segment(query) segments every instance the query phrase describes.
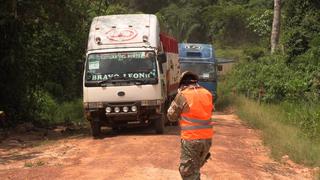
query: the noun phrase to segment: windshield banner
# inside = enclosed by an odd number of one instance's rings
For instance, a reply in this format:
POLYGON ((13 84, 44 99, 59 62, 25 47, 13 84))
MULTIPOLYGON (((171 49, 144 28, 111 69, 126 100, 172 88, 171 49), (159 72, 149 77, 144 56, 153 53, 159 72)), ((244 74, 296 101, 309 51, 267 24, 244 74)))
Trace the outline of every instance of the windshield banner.
POLYGON ((155 72, 147 72, 149 73, 143 72, 136 72, 134 73, 123 73, 117 74, 119 73, 111 74, 94 74, 88 73, 86 79, 89 81, 101 81, 105 80, 122 79, 141 79, 154 78, 156 77, 155 72))
POLYGON ((101 54, 100 57, 102 59, 118 60, 122 61, 120 60, 129 59, 144 59, 146 56, 146 52, 128 52, 126 53, 115 53, 105 54, 101 54))

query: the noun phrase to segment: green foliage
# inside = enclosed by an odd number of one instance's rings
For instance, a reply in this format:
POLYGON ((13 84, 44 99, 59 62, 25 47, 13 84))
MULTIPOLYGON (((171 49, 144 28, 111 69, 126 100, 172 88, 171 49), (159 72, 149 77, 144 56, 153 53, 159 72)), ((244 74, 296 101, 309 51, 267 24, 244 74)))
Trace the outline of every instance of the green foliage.
POLYGON ((304 29, 300 27, 297 27, 287 31, 286 32, 283 38, 286 54, 288 54, 289 58, 293 58, 304 53, 308 50, 308 43, 309 39, 307 33, 304 29))
POLYGON ((128 13, 128 10, 125 6, 116 4, 117 5, 110 5, 107 9, 104 14, 112 15, 117 14, 124 14, 128 13))
POLYGON ((63 123, 68 124, 80 125, 84 123, 85 122, 84 119, 83 104, 82 99, 78 99, 71 101, 62 103, 60 104, 55 116, 56 122, 62 121, 63 123))
POLYGON ((250 61, 244 60, 238 64, 238 65, 232 73, 230 79, 237 91, 243 93, 252 98, 258 98, 262 90, 263 96, 263 100, 270 102, 278 102, 282 100, 306 100, 315 101, 319 99, 318 78, 318 68, 314 66, 305 66, 301 63, 300 66, 292 66, 287 64, 285 56, 267 56, 259 59, 250 58, 250 61))
POLYGON ((245 55, 247 60, 249 61, 253 61, 259 59, 259 58, 264 56, 265 54, 265 49, 262 48, 257 46, 258 47, 247 48, 243 50, 244 55, 245 55))
POLYGON ((213 39, 214 44, 218 45, 222 47, 225 46, 229 46, 236 47, 243 44, 253 42, 257 39, 256 35, 248 28, 247 18, 248 20, 250 13, 244 6, 238 5, 229 6, 217 5, 207 7, 203 14, 204 22, 207 22, 209 36, 213 39))
MULTIPOLYGON (((243 93, 252 98, 258 98, 262 95, 262 100, 269 102, 279 102, 285 100, 311 102, 315 102, 320 99, 319 74, 320 64, 318 58, 320 54, 320 42, 319 35, 320 17, 319 8, 315 8, 318 4, 314 1, 305 1, 295 0, 287 3, 285 8, 284 35, 282 39, 284 43, 284 54, 272 56, 268 56, 263 49, 256 47, 244 50, 244 54, 246 55, 246 59, 242 60, 237 67, 230 78, 236 88, 239 92, 243 93)), ((251 22, 255 24, 254 28, 259 28, 259 23, 253 22, 261 20, 252 18, 251 22)))
POLYGON ((230 48, 222 49, 219 48, 215 50, 215 54, 217 58, 221 57, 224 58, 237 60, 241 58, 243 55, 243 50, 241 49, 228 49, 230 48))
POLYGON ((232 105, 232 98, 231 98, 233 94, 232 89, 232 87, 230 87, 230 84, 226 83, 225 79, 222 78, 224 77, 220 77, 217 91, 218 93, 218 98, 215 105, 215 110, 220 111, 222 111, 227 108, 231 106, 229 105, 232 105))
POLYGON ((37 101, 33 103, 35 107, 35 110, 33 114, 40 125, 48 125, 53 124, 55 115, 55 113, 59 107, 58 105, 51 95, 46 92, 42 90, 39 90, 35 92, 34 91, 33 98, 37 101))
POLYGON ((180 7, 178 5, 174 4, 170 4, 169 6, 161 10, 157 15, 160 21, 164 28, 165 29, 167 30, 169 34, 173 35, 180 42, 187 42, 190 36, 194 30, 200 26, 200 24, 196 22, 195 16, 199 13, 199 9, 191 6, 188 3, 186 6, 180 7))
POLYGON ((315 37, 319 37, 320 31, 320 5, 319 1, 313 0, 291 0, 286 3, 284 14, 285 16, 283 29, 285 30, 283 34, 283 40, 286 52, 289 56, 289 58, 294 59, 294 57, 302 54, 306 52, 310 47, 310 41, 315 37))
POLYGON ((74 124, 78 125, 84 122, 83 113, 82 101, 81 99, 77 99, 77 100, 60 103, 57 102, 49 93, 42 90, 35 92, 33 96, 36 101, 36 102, 33 103, 35 107, 33 113, 36 125, 37 124, 43 126, 49 126, 59 124, 74 124))
POLYGON ((261 37, 265 37, 269 35, 271 33, 272 21, 273 12, 270 10, 268 9, 266 10, 257 14, 254 14, 252 15, 247 19, 248 23, 248 27, 254 32, 261 37))
POLYGON ((56 114, 62 102, 71 101, 80 97, 82 84, 82 70, 81 65, 85 52, 87 38, 90 24, 93 17, 100 15, 123 13, 127 13, 127 8, 121 4, 110 4, 109 2, 97 0, 91 1, 82 0, 60 1, 55 1, 49 2, 37 0, 33 1, 29 0, 23 1, 9 1, 0 6, 0 24, 1 48, 0 55, 1 59, 0 64, 0 109, 5 111, 9 115, 10 122, 15 123, 20 120, 25 121, 39 121, 44 120, 43 124, 49 124, 53 122, 57 122, 56 114))
MULTIPOLYGON (((260 42, 265 48, 256 47, 244 49, 244 56, 227 79, 228 85, 236 89, 237 93, 245 95, 251 99, 258 100, 260 103, 241 97, 235 102, 239 115, 250 124, 260 129, 263 131, 265 143, 271 147, 273 155, 278 158, 287 154, 296 161, 310 165, 319 166, 319 155, 320 147, 319 143, 320 135, 320 107, 319 103, 320 97, 320 47, 319 29, 320 23, 320 5, 317 1, 309 0, 305 1, 301 0, 293 0, 284 2, 283 21, 282 19, 281 53, 271 56, 266 53, 267 46, 260 42)), ((254 15, 249 18, 249 27, 261 36, 260 40, 267 39, 265 35, 268 34, 260 15, 254 15)))
POLYGON ((251 0, 219 0, 219 5, 226 6, 238 5, 242 5, 246 4, 251 0))
POLYGON ((73 79, 76 74, 75 63, 76 63, 73 58, 77 57, 80 58, 79 55, 73 54, 73 50, 76 48, 70 36, 68 36, 65 32, 61 31, 60 25, 56 24, 52 26, 46 23, 38 32, 34 32, 30 39, 33 39, 30 44, 25 48, 28 49, 25 55, 34 71, 29 73, 31 74, 29 75, 34 81, 29 83, 42 86, 47 85, 49 91, 54 94, 63 99, 69 99, 75 97, 73 93, 77 91, 76 87, 74 83, 73 79), (46 84, 39 84, 39 82, 46 82, 46 84), (37 72, 40 74, 35 74, 32 72, 37 72))
POLYGON ((248 4, 245 5, 249 8, 262 9, 272 9, 274 5, 273 3, 274 3, 273 1, 263 0, 250 0, 248 4))
POLYGON ((99 1, 93 1, 94 2, 89 4, 88 14, 89 12, 89 17, 93 18, 97 16, 107 15, 120 14, 125 14, 129 12, 128 8, 121 4, 114 4, 108 3, 106 0, 105 2, 99 1))

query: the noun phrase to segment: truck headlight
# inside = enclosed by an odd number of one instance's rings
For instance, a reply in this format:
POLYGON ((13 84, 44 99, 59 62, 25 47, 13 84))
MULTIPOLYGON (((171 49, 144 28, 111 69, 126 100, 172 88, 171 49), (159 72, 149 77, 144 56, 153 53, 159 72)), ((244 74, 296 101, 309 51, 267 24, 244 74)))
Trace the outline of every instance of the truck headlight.
POLYGON ((112 109, 111 107, 106 107, 105 111, 107 112, 105 113, 111 113, 112 109))
POLYGON ((115 107, 114 110, 117 114, 118 113, 120 112, 120 108, 119 107, 115 107))
POLYGON ((138 111, 137 110, 137 105, 136 107, 135 105, 131 107, 131 111, 134 112, 138 111))
POLYGON ((126 106, 124 107, 123 108, 123 112, 128 112, 129 110, 130 109, 126 106))

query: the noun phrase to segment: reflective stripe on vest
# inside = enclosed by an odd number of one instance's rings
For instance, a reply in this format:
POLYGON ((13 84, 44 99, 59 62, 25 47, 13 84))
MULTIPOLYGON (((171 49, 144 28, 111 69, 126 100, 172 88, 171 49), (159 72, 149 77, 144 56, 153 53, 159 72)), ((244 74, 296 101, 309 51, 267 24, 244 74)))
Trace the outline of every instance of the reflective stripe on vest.
POLYGON ((183 116, 181 116, 181 119, 189 122, 194 123, 200 124, 201 125, 185 126, 181 127, 181 130, 189 130, 202 129, 206 129, 211 128, 214 126, 210 125, 211 121, 211 119, 206 120, 202 120, 190 118, 183 116))
POLYGON ((189 122, 194 123, 196 123, 204 125, 209 125, 211 122, 211 118, 207 120, 202 120, 190 118, 183 116, 181 116, 182 119, 189 122))
POLYGON ((204 129, 210 129, 214 126, 210 125, 202 125, 200 126, 195 126, 181 127, 181 130, 189 130, 204 129))

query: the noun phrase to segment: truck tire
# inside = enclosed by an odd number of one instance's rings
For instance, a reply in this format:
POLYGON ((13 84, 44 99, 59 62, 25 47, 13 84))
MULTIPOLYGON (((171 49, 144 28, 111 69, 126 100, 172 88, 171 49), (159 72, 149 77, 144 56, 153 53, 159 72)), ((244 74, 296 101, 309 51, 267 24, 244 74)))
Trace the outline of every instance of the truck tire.
POLYGON ((96 138, 100 136, 101 134, 101 127, 99 118, 94 118, 91 122, 90 120, 91 129, 91 133, 94 138, 96 138))
POLYGON ((160 118, 155 119, 154 126, 155 124, 155 130, 157 134, 162 134, 164 133, 165 125, 165 117, 164 113, 162 114, 160 118))

